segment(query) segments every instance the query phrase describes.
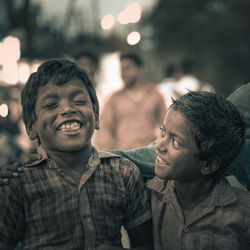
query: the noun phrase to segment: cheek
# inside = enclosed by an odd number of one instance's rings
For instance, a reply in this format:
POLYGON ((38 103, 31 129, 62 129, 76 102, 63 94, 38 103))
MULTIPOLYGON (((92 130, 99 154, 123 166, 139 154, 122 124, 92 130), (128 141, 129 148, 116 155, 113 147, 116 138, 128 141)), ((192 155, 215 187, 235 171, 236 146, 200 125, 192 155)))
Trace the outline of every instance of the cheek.
POLYGON ((169 152, 169 160, 172 166, 176 167, 174 168, 182 169, 182 168, 187 166, 188 165, 192 165, 194 161, 194 158, 190 153, 176 150, 172 149, 170 149, 169 152))

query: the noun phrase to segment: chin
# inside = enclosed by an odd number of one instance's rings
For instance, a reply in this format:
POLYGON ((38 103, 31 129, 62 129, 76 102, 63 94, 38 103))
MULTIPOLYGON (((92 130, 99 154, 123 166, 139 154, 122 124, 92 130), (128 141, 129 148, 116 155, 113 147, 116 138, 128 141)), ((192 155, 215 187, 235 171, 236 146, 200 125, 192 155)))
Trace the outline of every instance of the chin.
POLYGON ((63 151, 67 152, 71 152, 74 153, 72 152, 77 152, 82 150, 92 145, 89 143, 87 144, 71 145, 64 145, 62 152, 63 151))
POLYGON ((171 179, 168 177, 170 177, 168 173, 166 173, 166 171, 161 170, 156 164, 155 169, 155 174, 159 179, 166 180, 171 179))

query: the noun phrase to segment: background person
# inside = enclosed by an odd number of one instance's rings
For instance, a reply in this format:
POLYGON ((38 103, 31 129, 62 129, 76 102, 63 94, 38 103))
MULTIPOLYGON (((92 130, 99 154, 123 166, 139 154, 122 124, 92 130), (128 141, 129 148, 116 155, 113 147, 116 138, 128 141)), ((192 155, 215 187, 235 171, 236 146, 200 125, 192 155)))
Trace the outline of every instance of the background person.
POLYGON ((143 79, 143 62, 136 54, 122 54, 120 58, 121 70, 121 75, 124 82, 124 87, 112 94, 104 105, 100 117, 100 130, 96 133, 97 143, 97 148, 101 150, 108 150, 118 148, 122 150, 126 150, 145 145, 156 139, 158 129, 163 120, 166 110, 166 108, 163 97, 160 93, 157 86, 143 79))

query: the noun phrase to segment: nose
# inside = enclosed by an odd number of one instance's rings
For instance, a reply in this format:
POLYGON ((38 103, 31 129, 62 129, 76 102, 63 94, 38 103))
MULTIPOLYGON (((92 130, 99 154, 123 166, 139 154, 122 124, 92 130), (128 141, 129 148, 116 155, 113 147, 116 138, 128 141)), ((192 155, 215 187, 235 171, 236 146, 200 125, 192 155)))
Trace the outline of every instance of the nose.
POLYGON ((163 137, 159 136, 158 137, 156 141, 156 151, 160 152, 161 153, 167 152, 168 151, 167 149, 168 143, 168 139, 165 137, 161 138, 163 137))
POLYGON ((69 101, 64 101, 61 103, 61 107, 60 114, 61 116, 65 116, 73 114, 77 112, 76 110, 69 101))

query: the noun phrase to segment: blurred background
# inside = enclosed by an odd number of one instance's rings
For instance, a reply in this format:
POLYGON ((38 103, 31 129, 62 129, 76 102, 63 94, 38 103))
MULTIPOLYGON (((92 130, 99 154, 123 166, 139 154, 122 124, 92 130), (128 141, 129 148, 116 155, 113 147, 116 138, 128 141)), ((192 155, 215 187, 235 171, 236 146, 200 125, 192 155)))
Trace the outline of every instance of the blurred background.
POLYGON ((0 120, 1 124, 0 151, 4 156, 0 157, 0 166, 9 161, 7 155, 19 157, 21 152, 27 148, 28 144, 22 135, 24 130, 20 121, 20 92, 30 73, 36 70, 42 61, 49 58, 62 57, 75 60, 77 54, 84 50, 92 51, 98 56, 99 60, 97 73, 94 78, 102 88, 105 96, 122 85, 119 69, 119 52, 135 52, 141 56, 145 62, 145 75, 148 80, 154 83, 159 83, 164 79, 167 66, 171 64, 179 65, 185 58, 193 62, 193 73, 201 82, 211 84, 216 93, 227 96, 241 85, 250 81, 250 0, 244 0, 103 0, 0 0, 0 120), (7 145, 15 144, 17 142, 16 147, 7 145))

